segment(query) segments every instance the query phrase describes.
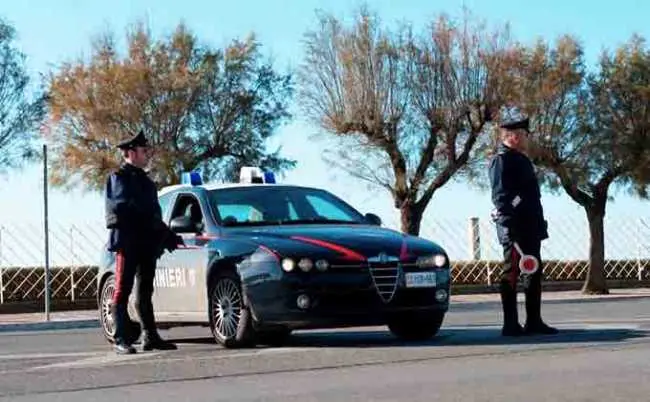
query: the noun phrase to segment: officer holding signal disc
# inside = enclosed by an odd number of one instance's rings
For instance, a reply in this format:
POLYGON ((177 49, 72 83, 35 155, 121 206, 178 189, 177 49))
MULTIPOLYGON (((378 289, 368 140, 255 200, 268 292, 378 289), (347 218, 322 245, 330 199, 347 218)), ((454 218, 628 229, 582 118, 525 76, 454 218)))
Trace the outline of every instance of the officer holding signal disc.
POLYGON ((500 126, 500 143, 496 154, 490 162, 489 171, 492 199, 495 208, 492 215, 497 227, 497 234, 504 251, 503 268, 500 279, 500 292, 504 316, 502 332, 503 336, 517 336, 529 334, 556 334, 558 330, 545 324, 541 317, 541 286, 542 268, 540 252, 542 241, 548 238, 547 223, 544 216, 539 185, 532 162, 525 153, 528 145, 529 118, 504 121, 500 126), (518 321, 517 298, 517 286, 519 274, 519 266, 522 254, 536 257, 538 269, 527 278, 525 289, 526 322, 523 329, 518 321))

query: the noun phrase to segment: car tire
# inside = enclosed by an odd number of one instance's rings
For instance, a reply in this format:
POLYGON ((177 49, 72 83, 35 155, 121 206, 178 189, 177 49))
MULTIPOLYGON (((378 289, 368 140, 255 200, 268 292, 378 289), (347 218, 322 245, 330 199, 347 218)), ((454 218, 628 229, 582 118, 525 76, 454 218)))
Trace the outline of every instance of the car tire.
MULTIPOLYGON (((99 301, 99 319, 103 335, 108 342, 112 344, 115 342, 115 328, 114 319, 112 311, 112 300, 115 289, 115 275, 110 275, 105 281, 102 287, 100 300, 99 301)), ((139 323, 129 318, 130 326, 127 341, 131 344, 135 343, 140 337, 142 330, 139 323)))
POLYGON ((443 322, 445 314, 444 312, 430 312, 424 313, 417 312, 402 314, 389 318, 388 327, 392 334, 401 340, 406 341, 422 341, 430 339, 437 334, 443 322))
POLYGON ((208 299, 210 327, 213 336, 217 343, 227 348, 241 348, 255 345, 255 332, 253 326, 252 316, 243 292, 239 276, 231 271, 218 272, 210 282, 208 293, 208 299))
POLYGON ((276 347, 283 346, 287 344, 291 337, 292 331, 291 329, 284 327, 275 327, 273 328, 265 328, 257 330, 256 333, 257 343, 269 346, 276 347))

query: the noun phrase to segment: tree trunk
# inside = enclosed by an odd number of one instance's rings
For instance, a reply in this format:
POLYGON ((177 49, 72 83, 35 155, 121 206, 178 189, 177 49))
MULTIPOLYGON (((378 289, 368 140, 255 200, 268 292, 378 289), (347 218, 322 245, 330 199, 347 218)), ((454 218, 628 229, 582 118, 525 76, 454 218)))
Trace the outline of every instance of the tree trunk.
POLYGON ((405 202, 400 209, 401 221, 401 231, 408 234, 418 236, 420 231, 421 222, 423 215, 423 211, 416 203, 405 202))
POLYGON ((605 200, 596 200, 595 204, 585 208, 589 223, 590 240, 589 255, 589 266, 584 284, 582 290, 583 294, 609 294, 605 278, 604 233, 605 200))

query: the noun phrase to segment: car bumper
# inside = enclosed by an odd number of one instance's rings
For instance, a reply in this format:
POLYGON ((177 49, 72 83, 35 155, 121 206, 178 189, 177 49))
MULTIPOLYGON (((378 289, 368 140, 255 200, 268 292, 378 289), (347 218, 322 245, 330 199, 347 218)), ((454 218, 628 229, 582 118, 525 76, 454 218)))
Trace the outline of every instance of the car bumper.
POLYGON ((252 301, 253 313, 256 320, 263 325, 282 325, 297 329, 319 328, 349 326, 378 325, 384 324, 390 315, 416 311, 435 313, 445 313, 449 306, 449 285, 448 276, 442 281, 437 281, 434 287, 410 288, 406 286, 405 274, 401 273, 394 287, 378 286, 371 276, 366 273, 355 274, 299 275, 284 274, 276 280, 271 280, 247 286, 246 291, 248 298, 252 301))

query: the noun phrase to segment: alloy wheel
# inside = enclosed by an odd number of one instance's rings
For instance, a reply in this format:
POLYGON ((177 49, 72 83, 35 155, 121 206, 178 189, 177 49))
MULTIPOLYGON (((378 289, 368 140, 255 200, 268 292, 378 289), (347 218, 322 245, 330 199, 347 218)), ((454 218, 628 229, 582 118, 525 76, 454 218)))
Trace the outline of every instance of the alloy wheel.
POLYGON ((213 306, 214 328, 218 335, 225 339, 232 338, 236 336, 242 313, 242 296, 236 283, 230 279, 224 278, 217 283, 212 294, 213 302, 213 306))
POLYGON ((115 333, 115 324, 113 316, 111 312, 112 301, 115 290, 115 285, 112 283, 108 283, 104 288, 102 298, 101 312, 102 316, 102 323, 106 336, 113 337, 115 333))

